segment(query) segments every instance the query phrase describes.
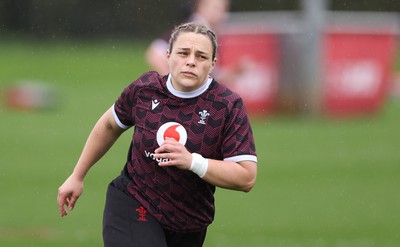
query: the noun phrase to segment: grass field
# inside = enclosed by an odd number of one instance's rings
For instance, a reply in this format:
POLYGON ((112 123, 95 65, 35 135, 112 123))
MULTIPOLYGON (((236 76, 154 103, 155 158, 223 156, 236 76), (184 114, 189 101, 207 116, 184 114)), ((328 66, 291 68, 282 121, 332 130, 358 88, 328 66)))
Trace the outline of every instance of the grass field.
MULTIPOLYGON (((255 188, 248 194, 219 189, 216 193, 217 212, 215 221, 209 229, 205 246, 233 247, 252 246, 360 246, 398 246, 400 242, 400 99, 391 99, 378 116, 339 121, 285 117, 270 117, 263 119, 252 119, 259 156, 259 174, 255 188)), ((5 109, 3 102, 0 106, 0 193, 1 197, 0 216, 0 246, 69 246, 102 246, 101 235, 102 212, 107 183, 119 173, 123 165, 129 141, 129 134, 125 134, 113 148, 91 171, 86 180, 84 193, 73 212, 63 219, 59 217, 56 202, 57 189, 72 170, 87 136, 96 120, 114 101, 125 85, 140 75, 146 68, 143 59, 143 45, 113 42, 91 43, 72 43, 4 42, 0 43, 0 90, 4 90, 10 83, 23 79, 46 82, 57 88, 61 93, 62 105, 54 111, 24 112, 5 109)))

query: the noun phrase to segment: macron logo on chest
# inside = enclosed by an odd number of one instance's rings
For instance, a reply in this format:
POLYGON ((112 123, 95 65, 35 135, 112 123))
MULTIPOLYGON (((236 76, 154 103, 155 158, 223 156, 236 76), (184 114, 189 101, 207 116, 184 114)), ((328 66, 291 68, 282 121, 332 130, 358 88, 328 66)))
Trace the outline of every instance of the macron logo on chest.
POLYGON ((151 109, 154 110, 160 103, 161 102, 157 100, 159 99, 154 99, 153 98, 152 103, 151 109))

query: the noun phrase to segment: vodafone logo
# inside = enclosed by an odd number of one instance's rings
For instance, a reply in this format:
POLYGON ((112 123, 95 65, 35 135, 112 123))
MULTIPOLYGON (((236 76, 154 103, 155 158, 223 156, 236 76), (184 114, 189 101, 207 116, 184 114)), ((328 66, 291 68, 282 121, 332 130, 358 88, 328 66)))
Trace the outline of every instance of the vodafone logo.
POLYGON ((157 132, 157 142, 159 146, 161 146, 166 138, 172 138, 176 140, 183 145, 185 145, 187 140, 187 133, 185 129, 181 124, 174 122, 167 122, 160 127, 157 132))

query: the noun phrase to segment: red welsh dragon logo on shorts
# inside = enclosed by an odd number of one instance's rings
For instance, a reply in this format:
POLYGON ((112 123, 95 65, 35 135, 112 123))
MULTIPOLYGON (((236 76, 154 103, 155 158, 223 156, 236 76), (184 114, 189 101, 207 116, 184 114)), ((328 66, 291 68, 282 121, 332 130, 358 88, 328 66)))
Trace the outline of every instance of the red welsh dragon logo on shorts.
POLYGON ((136 220, 141 221, 147 221, 146 217, 147 213, 147 210, 142 206, 140 206, 140 207, 136 209, 136 213, 137 211, 139 215, 139 218, 136 220))

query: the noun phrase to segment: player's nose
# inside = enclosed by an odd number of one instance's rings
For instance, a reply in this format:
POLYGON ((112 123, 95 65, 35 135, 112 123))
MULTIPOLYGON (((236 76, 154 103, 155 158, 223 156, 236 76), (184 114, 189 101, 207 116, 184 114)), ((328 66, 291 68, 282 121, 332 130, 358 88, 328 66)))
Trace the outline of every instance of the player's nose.
POLYGON ((189 66, 195 66, 195 56, 193 55, 189 55, 187 59, 186 64, 189 66))

